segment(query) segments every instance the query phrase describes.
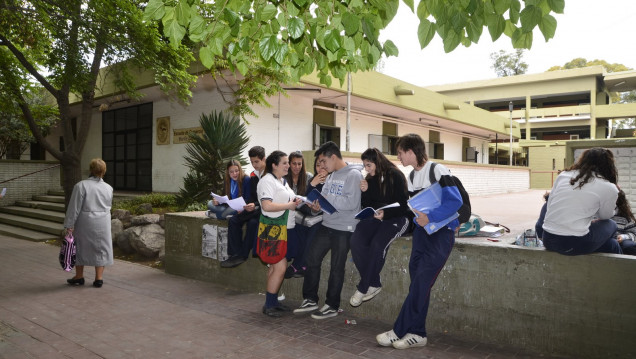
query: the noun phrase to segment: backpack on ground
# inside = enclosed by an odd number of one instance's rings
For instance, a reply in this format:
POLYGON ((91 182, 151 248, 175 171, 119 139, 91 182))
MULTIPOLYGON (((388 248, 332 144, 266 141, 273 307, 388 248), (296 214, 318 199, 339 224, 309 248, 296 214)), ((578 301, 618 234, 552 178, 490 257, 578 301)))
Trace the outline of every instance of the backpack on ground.
MULTIPOLYGON (((458 189, 463 203, 462 204, 458 211, 459 216, 458 219, 460 224, 464 223, 469 222, 471 214, 471 208, 469 196, 460 180, 456 177, 451 174, 450 176, 458 189)), ((431 162, 429 173, 429 179, 431 186, 438 181, 435 176, 434 169, 437 163, 431 162)), ((414 175, 414 170, 412 170, 409 176, 411 183, 413 183, 414 175)))

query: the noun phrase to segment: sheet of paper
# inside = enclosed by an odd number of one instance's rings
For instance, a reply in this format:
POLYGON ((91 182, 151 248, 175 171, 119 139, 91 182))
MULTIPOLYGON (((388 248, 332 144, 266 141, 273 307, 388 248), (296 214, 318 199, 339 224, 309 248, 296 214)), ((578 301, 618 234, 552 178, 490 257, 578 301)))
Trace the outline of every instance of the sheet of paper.
POLYGON ((243 198, 244 197, 237 197, 239 198, 228 200, 226 202, 231 208, 239 212, 244 210, 244 205, 245 207, 246 203, 243 198))
POLYGON ((7 188, 3 188, 0 194, 3 198, 4 197, 6 193, 7 188))
POLYGON ((228 203, 229 199, 227 195, 223 196, 218 195, 213 192, 211 192, 211 196, 215 199, 221 204, 228 203))

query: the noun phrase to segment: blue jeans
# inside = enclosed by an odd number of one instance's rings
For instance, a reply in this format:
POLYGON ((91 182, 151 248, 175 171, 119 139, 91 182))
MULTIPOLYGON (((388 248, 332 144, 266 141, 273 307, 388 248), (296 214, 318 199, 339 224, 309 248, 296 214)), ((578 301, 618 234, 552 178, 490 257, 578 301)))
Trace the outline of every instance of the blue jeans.
POLYGON ((229 215, 234 215, 238 213, 237 211, 231 208, 226 204, 219 204, 218 206, 213 204, 213 201, 209 201, 207 206, 210 212, 215 214, 217 219, 225 219, 229 215))
POLYGON ((344 283, 345 267, 350 246, 350 240, 352 232, 336 230, 326 227, 321 222, 320 227, 312 241, 306 254, 307 268, 304 278, 303 287, 303 298, 319 302, 318 292, 320 280, 322 262, 327 253, 331 250, 331 264, 325 303, 335 309, 339 309, 340 303, 341 291, 344 283))
POLYGON ((594 252, 607 253, 622 254, 622 250, 616 239, 617 224, 611 219, 594 221, 590 226, 588 234, 581 236, 568 236, 556 235, 544 230, 543 235, 543 241, 546 249, 552 251, 565 255, 578 255, 594 253, 594 252))

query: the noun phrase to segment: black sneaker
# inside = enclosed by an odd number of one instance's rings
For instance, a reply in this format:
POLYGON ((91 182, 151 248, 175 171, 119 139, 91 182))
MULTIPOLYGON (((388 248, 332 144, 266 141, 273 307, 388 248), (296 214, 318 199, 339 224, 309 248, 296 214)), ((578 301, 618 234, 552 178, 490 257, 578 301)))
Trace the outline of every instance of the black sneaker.
POLYGON ((333 308, 326 304, 320 309, 320 310, 312 314, 311 317, 315 319, 324 319, 334 317, 338 315, 338 310, 333 308))
POLYGON ((233 256, 222 262, 221 261, 220 266, 223 268, 232 268, 237 266, 241 264, 246 261, 243 257, 239 256, 233 256))
POLYGON ((306 272, 306 267, 302 267, 301 269, 296 270, 296 272, 292 274, 294 278, 300 278, 304 277, 304 276, 306 272))
POLYGON ((305 299, 299 307, 292 312, 295 314, 300 314, 313 311, 317 309, 318 309, 318 307, 317 303, 312 300, 306 299, 305 299))
POLYGON ((297 272, 296 268, 292 265, 289 265, 287 269, 286 270, 284 277, 285 279, 289 279, 293 277, 295 277, 295 273, 297 272))

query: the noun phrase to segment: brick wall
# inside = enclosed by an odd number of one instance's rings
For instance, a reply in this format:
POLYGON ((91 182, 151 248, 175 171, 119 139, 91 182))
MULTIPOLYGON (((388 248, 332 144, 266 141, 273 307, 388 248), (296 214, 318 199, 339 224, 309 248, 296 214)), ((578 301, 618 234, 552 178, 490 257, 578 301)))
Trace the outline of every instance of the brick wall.
POLYGON ((0 206, 8 206, 13 204, 19 200, 30 200, 33 195, 40 195, 45 194, 50 190, 61 190, 60 180, 60 167, 49 168, 58 165, 58 162, 52 161, 29 161, 7 160, 0 160, 0 183, 26 174, 41 171, 36 173, 0 184, 0 191, 6 187, 7 192, 4 198, 0 199, 0 206))

